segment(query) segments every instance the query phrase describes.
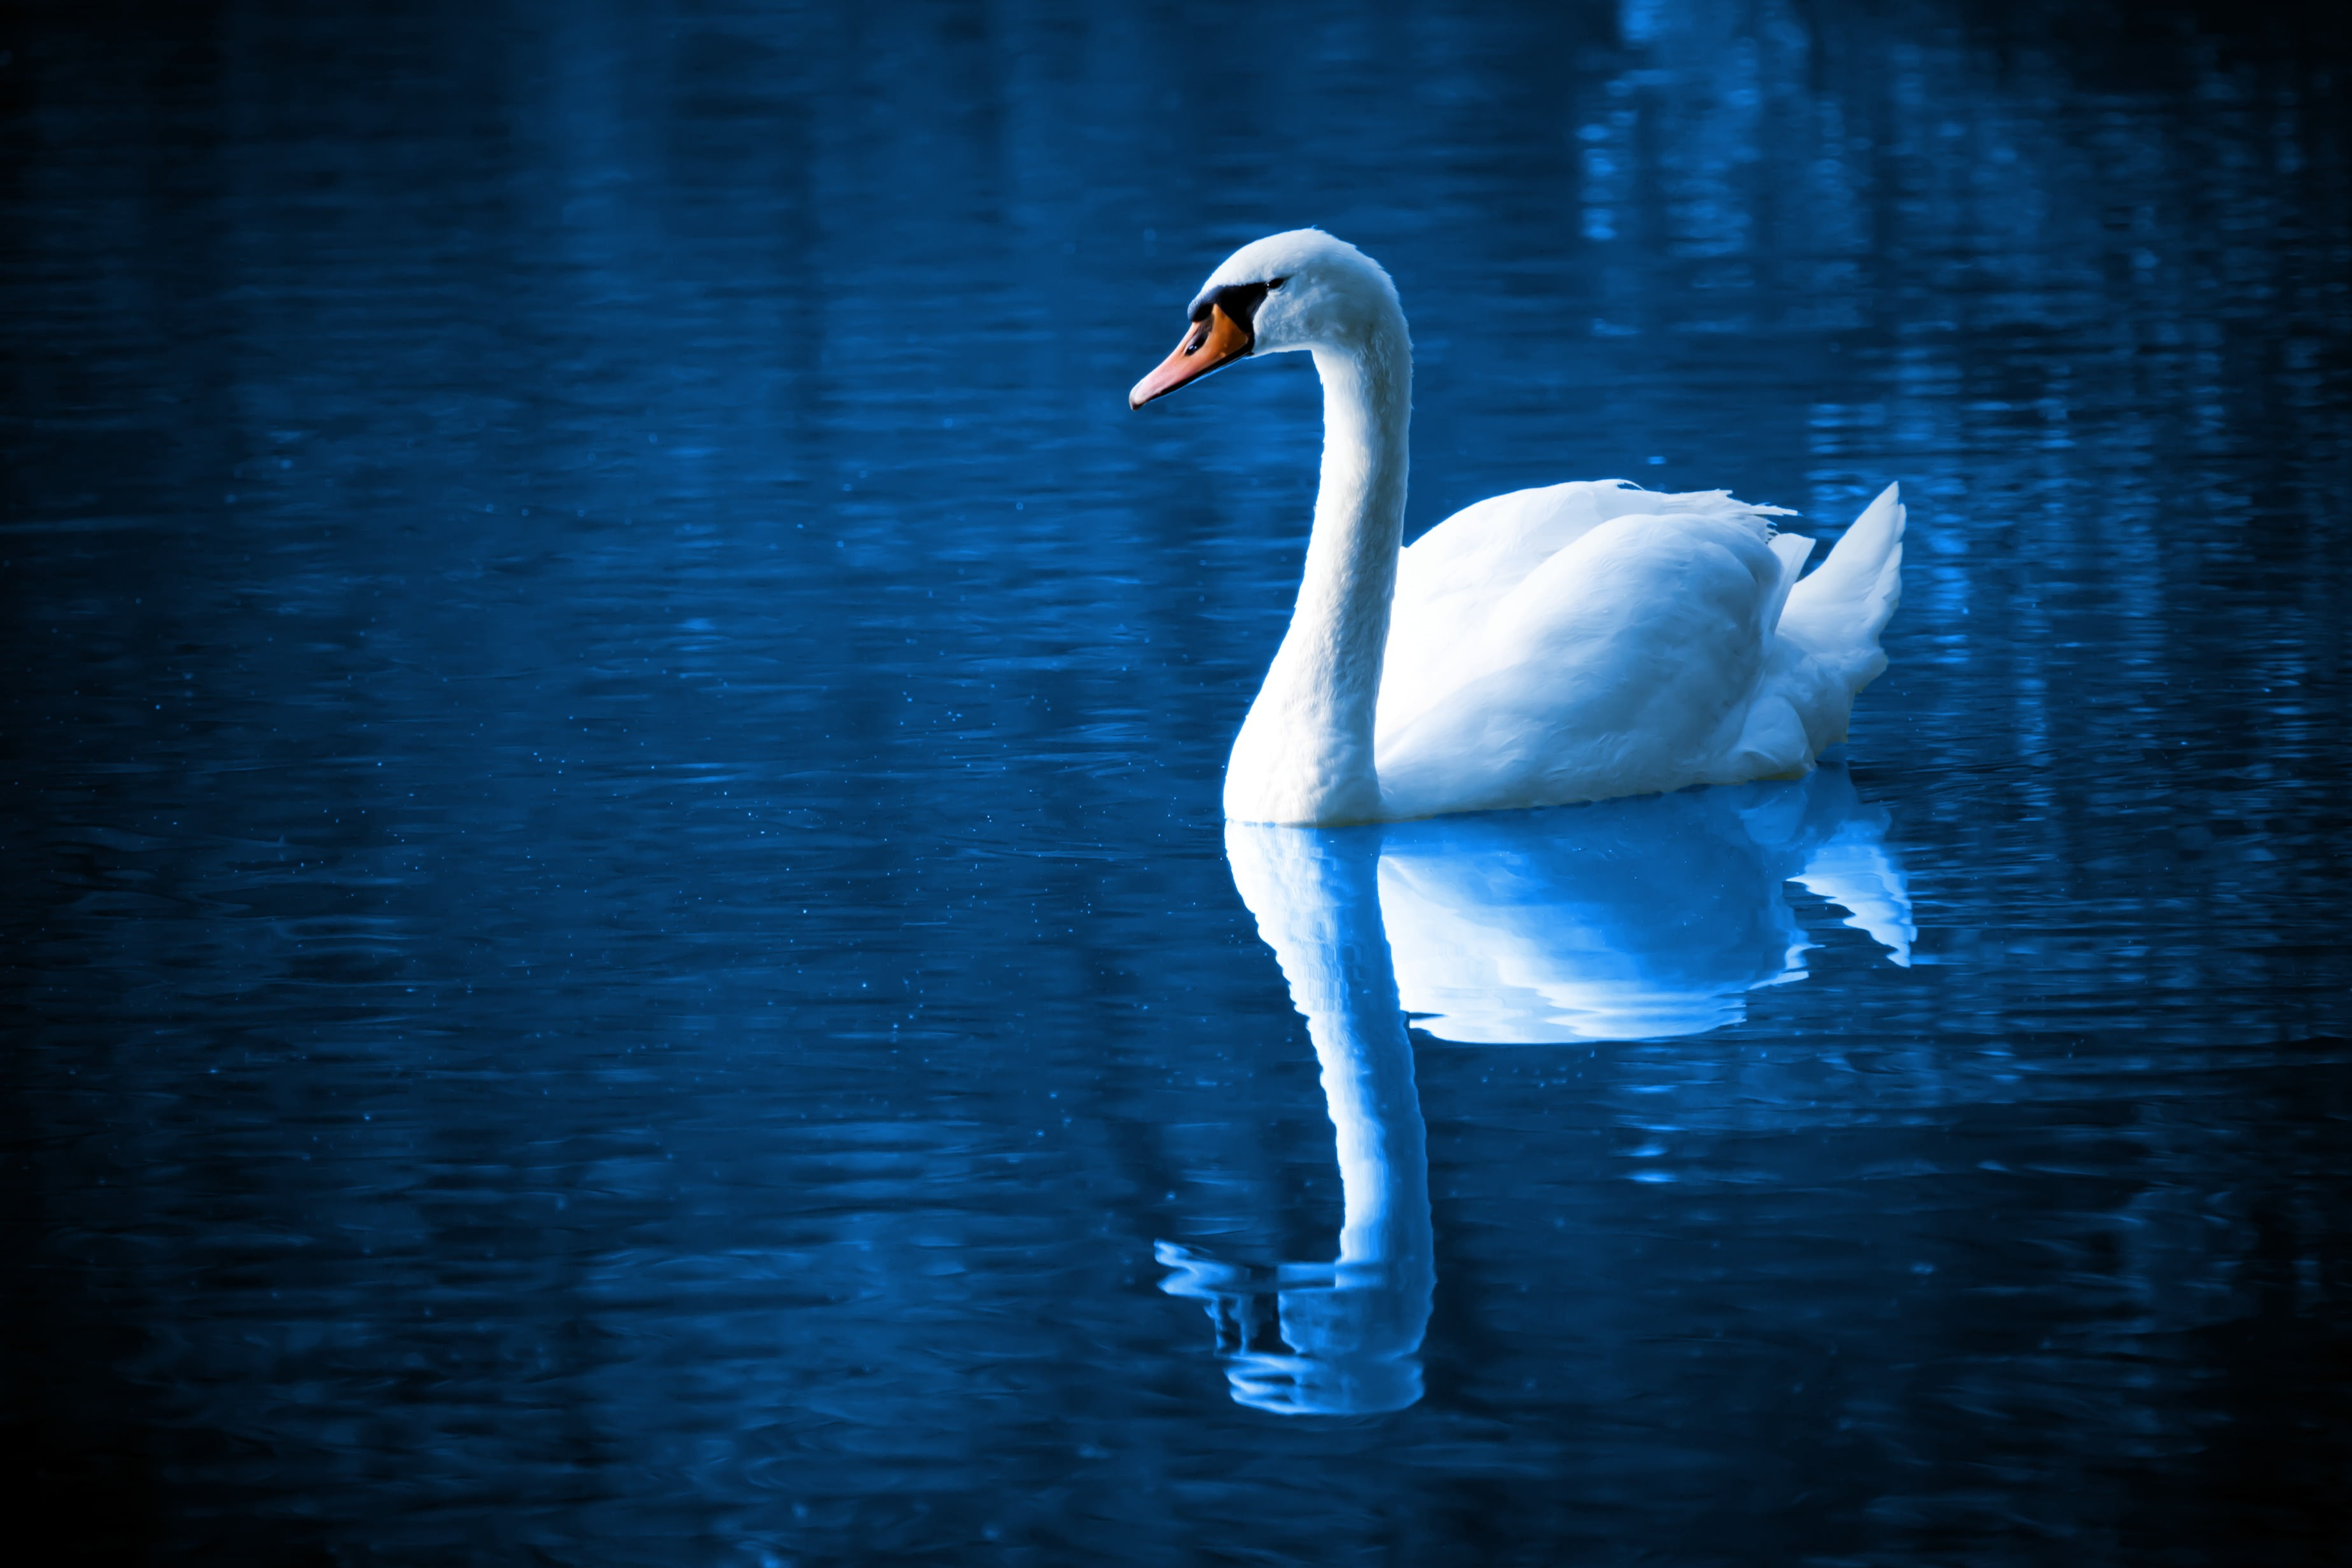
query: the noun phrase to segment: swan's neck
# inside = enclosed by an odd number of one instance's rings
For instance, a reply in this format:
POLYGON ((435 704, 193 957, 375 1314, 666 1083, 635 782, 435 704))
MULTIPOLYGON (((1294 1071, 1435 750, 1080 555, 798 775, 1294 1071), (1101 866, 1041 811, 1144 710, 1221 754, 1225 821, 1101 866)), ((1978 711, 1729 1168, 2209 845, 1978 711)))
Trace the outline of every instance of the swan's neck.
POLYGON ((1358 342, 1312 351, 1324 393, 1325 438, 1318 491, 1303 581, 1289 629, 1236 742, 1224 789, 1226 816, 1246 821, 1329 825, 1378 820, 1382 813, 1374 755, 1375 720, 1406 497, 1411 385, 1410 346, 1402 315, 1391 308, 1358 342))

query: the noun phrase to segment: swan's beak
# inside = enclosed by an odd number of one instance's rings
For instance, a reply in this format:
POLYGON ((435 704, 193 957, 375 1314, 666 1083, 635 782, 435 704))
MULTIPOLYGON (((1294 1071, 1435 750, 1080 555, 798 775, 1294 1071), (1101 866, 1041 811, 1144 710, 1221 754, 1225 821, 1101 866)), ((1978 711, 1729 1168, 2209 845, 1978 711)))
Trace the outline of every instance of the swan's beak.
POLYGON ((1212 304, 1203 317, 1193 322, 1174 352, 1163 363, 1134 386, 1129 398, 1133 410, 1251 353, 1255 339, 1251 329, 1227 314, 1222 304, 1212 304))

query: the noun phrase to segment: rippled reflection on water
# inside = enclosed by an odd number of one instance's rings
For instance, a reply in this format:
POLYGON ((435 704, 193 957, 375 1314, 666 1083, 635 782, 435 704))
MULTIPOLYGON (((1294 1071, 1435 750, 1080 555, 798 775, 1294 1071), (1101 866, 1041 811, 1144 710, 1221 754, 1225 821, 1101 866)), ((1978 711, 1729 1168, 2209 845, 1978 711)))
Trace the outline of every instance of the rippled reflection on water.
POLYGON ((495 15, 176 14, 131 29, 56 16, 7 58, 5 299, 18 343, 6 447, 9 1422, 33 1487, 99 1547, 220 1562, 1477 1561, 2324 1561, 2347 1532, 2346 784, 2347 179, 2341 41, 2280 18, 1822 6, 1122 12, 1067 6, 560 8, 495 15), (1352 834, 1225 837, 1216 780, 1296 582, 1317 426, 1303 365, 1254 365, 1135 416, 1121 397, 1234 242, 1307 220, 1358 239, 1397 273, 1420 353, 1412 529, 1507 487, 1606 473, 1796 505, 1830 533, 1891 478, 1913 508, 1906 600, 1843 762, 1804 783, 1352 834))

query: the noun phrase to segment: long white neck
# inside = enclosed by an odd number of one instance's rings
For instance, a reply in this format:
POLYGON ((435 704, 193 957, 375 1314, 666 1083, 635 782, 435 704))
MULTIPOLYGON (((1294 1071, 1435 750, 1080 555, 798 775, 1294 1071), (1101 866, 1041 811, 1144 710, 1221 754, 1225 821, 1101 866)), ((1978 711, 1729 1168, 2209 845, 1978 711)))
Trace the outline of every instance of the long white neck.
POLYGON ((1412 371, 1410 345, 1402 313, 1389 305, 1353 342, 1312 350, 1324 394, 1325 437, 1318 491, 1303 580, 1290 627, 1237 739, 1225 779, 1224 811, 1232 820, 1334 826, 1379 820, 1382 814, 1374 755, 1375 721, 1406 495, 1412 371))

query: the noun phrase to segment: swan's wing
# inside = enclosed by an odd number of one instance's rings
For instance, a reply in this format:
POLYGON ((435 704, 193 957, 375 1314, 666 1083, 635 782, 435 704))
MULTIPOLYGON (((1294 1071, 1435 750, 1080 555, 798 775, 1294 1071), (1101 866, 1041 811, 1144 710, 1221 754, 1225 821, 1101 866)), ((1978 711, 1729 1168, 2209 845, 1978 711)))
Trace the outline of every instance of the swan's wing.
POLYGON ((1514 583, 1472 605, 1469 589, 1398 602, 1380 701, 1377 744, 1384 803, 1399 816, 1547 804, 1723 782, 1768 650, 1767 616, 1784 594, 1789 563, 1774 552, 1768 523, 1753 509, 1709 506, 1658 514, 1624 514, 1591 527, 1514 583))
POLYGON ((1652 492, 1622 479, 1572 482, 1510 492, 1477 502, 1443 521, 1401 553, 1395 599, 1400 613, 1391 622, 1427 630, 1475 621, 1494 601, 1526 581, 1541 564, 1604 522, 1628 515, 1710 517, 1743 521, 1789 514, 1787 509, 1738 502, 1727 491, 1652 492))
POLYGON ((1424 621, 1443 605, 1450 616, 1475 614, 1475 607, 1525 579, 1538 565, 1610 518, 1643 507, 1620 504, 1622 497, 1645 495, 1620 481, 1567 483, 1506 493, 1481 500, 1444 520, 1403 551, 1398 563, 1397 601, 1412 604, 1424 621))

